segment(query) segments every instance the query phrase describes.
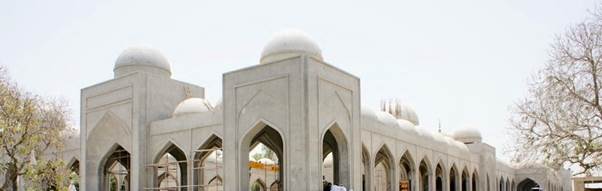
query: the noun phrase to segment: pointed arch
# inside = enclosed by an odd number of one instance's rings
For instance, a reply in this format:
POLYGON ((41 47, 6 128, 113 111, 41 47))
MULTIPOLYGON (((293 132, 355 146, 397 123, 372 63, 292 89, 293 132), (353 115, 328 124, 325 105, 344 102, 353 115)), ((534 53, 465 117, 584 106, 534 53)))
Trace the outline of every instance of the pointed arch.
POLYGON ((472 191, 480 191, 479 184, 480 186, 479 181, 477 169, 474 169, 472 175, 472 186, 471 184, 472 191))
MULTIPOLYGON (((215 177, 221 177, 223 174, 223 151, 221 150, 222 146, 222 138, 215 134, 211 134, 198 148, 194 155, 193 170, 193 185, 207 185, 211 184, 215 177), (209 178, 214 177, 211 179, 209 178)), ((193 187, 195 191, 200 189, 197 187, 193 187)), ((223 186, 223 184, 213 185, 216 186, 223 186)))
MULTIPOLYGON (((348 142, 344 132, 336 122, 334 122, 323 132, 322 137, 322 161, 330 153, 332 153, 332 170, 333 180, 334 184, 341 185, 345 187, 350 187, 350 160, 348 148, 348 142)), ((322 174, 324 175, 324 171, 322 174)))
MULTIPOLYGON (((159 152, 155 155, 154 162, 155 165, 153 170, 154 172, 154 186, 159 187, 165 184, 173 185, 173 183, 168 183, 163 181, 168 181, 170 180, 165 178, 173 177, 175 181, 175 186, 183 186, 187 185, 187 157, 185 153, 172 141, 168 141, 159 152), (164 174, 163 178, 161 180, 161 174, 164 174)), ((186 187, 177 190, 186 190, 186 187)))
MULTIPOLYGON (((286 173, 287 169, 282 167, 286 167, 286 158, 284 158, 283 154, 286 147, 281 131, 276 127, 268 124, 265 120, 261 119, 243 135, 239 143, 239 166, 240 174, 248 174, 249 166, 249 154, 252 148, 253 148, 260 143, 264 145, 275 153, 278 160, 277 165, 279 180, 284 180, 284 173, 286 173)), ((241 190, 249 190, 251 185, 255 183, 249 181, 249 176, 241 176, 239 184, 241 190)), ((284 190, 286 181, 281 182, 279 190, 284 190)), ((265 183, 264 188, 265 190, 265 183)))
POLYGON ((130 153, 119 144, 115 143, 109 150, 101 160, 99 167, 100 176, 99 174, 100 181, 99 190, 109 190, 113 184, 111 181, 113 178, 120 182, 114 182, 116 187, 115 188, 122 187, 118 185, 121 185, 125 186, 126 190, 130 190, 129 180, 130 174, 130 163, 131 165, 130 157, 130 153))
POLYGON ((456 191, 460 190, 460 185, 459 183, 460 177, 458 173, 458 170, 455 164, 452 164, 452 165, 449 172, 449 187, 450 191, 456 191))
POLYGON ((537 182, 530 178, 526 178, 519 182, 517 186, 517 191, 532 191, 532 190, 541 188, 541 187, 537 182))
POLYGON ((414 164, 416 164, 408 149, 406 150, 402 156, 400 160, 400 165, 399 163, 401 173, 400 180, 400 190, 402 190, 402 187, 407 187, 407 191, 413 191, 413 185, 415 185, 416 184, 414 178, 413 179, 415 172, 415 168, 414 164))
POLYGON ((251 185, 250 190, 253 191, 267 191, 267 188, 265 182, 259 178, 255 180, 251 185))
POLYGON ((428 158, 425 156, 421 161, 419 167, 419 174, 420 174, 419 178, 420 182, 418 186, 420 187, 419 191, 429 191, 430 189, 430 182, 429 180, 433 173, 432 172, 431 164, 429 162, 428 158))
POLYGON ((277 180, 275 181, 270 185, 269 190, 270 191, 278 191, 279 186, 280 182, 281 181, 277 180))
POLYGON ((470 175, 466 165, 462 171, 461 180, 461 190, 464 191, 470 191, 470 175))
POLYGON ((504 186, 505 188, 505 181, 503 176, 502 176, 497 180, 499 180, 498 182, 499 186, 498 187, 498 191, 505 191, 504 186))
POLYGON ((223 187, 223 178, 222 180, 221 176, 216 176, 209 180, 209 181, 204 188, 207 188, 203 190, 212 191, 221 191, 223 190, 222 185, 223 187))
POLYGON ((435 191, 443 191, 446 178, 445 174, 446 174, 444 169, 446 168, 444 166, 441 160, 437 164, 437 165, 435 168, 435 175, 434 173, 435 179, 435 191))
POLYGON ((380 182, 374 185, 381 186, 381 190, 385 190, 389 191, 394 190, 394 177, 393 156, 390 150, 386 144, 383 144, 376 154, 375 157, 375 171, 374 176, 375 174, 374 180, 380 182))
POLYGON ((507 176, 506 179, 505 183, 506 183, 505 191, 511 191, 510 182, 509 178, 507 176))
POLYGON ((371 188, 372 176, 370 171, 371 161, 370 153, 369 151, 363 143, 362 144, 362 153, 361 157, 362 161, 362 191, 366 191, 370 189, 368 188, 371 188))

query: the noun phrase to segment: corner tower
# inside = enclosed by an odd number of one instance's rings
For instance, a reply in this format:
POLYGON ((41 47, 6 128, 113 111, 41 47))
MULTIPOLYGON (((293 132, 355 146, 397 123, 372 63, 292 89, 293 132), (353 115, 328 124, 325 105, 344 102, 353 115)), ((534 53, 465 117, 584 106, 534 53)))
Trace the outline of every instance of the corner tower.
POLYGON ((278 177, 280 190, 301 191, 322 189, 322 163, 328 153, 333 153, 334 183, 356 190, 361 189, 360 132, 360 81, 357 77, 324 62, 319 47, 304 33, 297 31, 285 31, 277 34, 265 47, 258 65, 223 74, 224 131, 224 143, 225 181, 225 191, 249 190, 249 152, 254 145, 261 143, 272 149, 278 158, 280 168, 278 177))
POLYGON ((158 50, 144 47, 127 48, 117 59, 114 68, 114 78, 82 89, 81 94, 81 127, 80 136, 81 156, 80 177, 82 189, 90 191, 101 190, 107 190, 111 181, 118 182, 116 187, 128 190, 143 190, 149 186, 152 179, 152 169, 146 167, 152 162, 152 154, 148 152, 150 139, 149 130, 150 122, 161 119, 168 118, 178 103, 188 97, 204 97, 204 88, 171 79, 171 71, 169 62, 158 50))

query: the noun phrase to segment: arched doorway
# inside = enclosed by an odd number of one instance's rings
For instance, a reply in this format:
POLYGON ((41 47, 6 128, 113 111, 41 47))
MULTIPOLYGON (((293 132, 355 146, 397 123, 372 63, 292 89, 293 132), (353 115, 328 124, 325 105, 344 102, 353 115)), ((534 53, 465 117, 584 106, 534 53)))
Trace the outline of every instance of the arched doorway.
POLYGON ((443 168, 441 164, 442 163, 438 163, 435 169, 435 191, 443 191, 444 179, 444 175, 443 168))
POLYGON ((103 170, 101 178, 101 190, 108 191, 129 191, 130 189, 129 181, 130 175, 130 153, 119 145, 115 145, 113 149, 109 152, 104 160, 103 170))
POLYGON ((470 182, 469 182, 470 180, 468 171, 465 167, 463 171, 462 170, 461 183, 461 190, 463 191, 467 191, 471 190, 469 188, 470 182))
POLYGON ((179 190, 183 191, 188 189, 185 187, 181 187, 187 185, 187 161, 186 156, 183 151, 173 144, 169 143, 159 154, 155 159, 154 172, 155 180, 154 178, 155 187, 159 187, 160 190, 164 190, 168 191, 175 190, 179 190))
POLYGON ((505 183, 503 182, 505 182, 503 177, 500 177, 499 180, 498 184, 499 182, 499 189, 497 190, 501 191, 505 191, 504 188, 505 183))
POLYGON ((250 190, 254 189, 257 182, 254 180, 261 180, 258 178, 266 178, 269 180, 264 180, 263 190, 267 189, 265 182, 279 181, 280 182, 278 190, 282 190, 286 186, 284 181, 280 181, 284 179, 284 171, 287 169, 281 168, 286 165, 283 157, 284 149, 284 144, 280 133, 275 129, 263 123, 259 123, 246 134, 241 143, 240 156, 241 168, 240 174, 243 175, 248 174, 248 176, 240 176, 240 190, 250 190))
POLYGON ((450 168, 449 179, 449 185, 450 191, 457 191, 459 186, 458 181, 459 177, 457 169, 455 165, 452 165, 451 170, 450 168))
POLYGON ((80 179, 79 172, 79 161, 80 160, 74 159, 73 160, 68 167, 69 167, 69 175, 68 179, 69 183, 68 189, 70 190, 74 190, 78 191, 79 189, 79 177, 80 179))
POLYGON ((362 177, 362 191, 368 191, 370 187, 371 179, 371 174, 369 173, 370 161, 370 156, 368 151, 364 145, 362 145, 362 156, 361 154, 362 160, 362 165, 361 169, 362 177))
POLYGON ((431 171, 430 166, 427 162, 426 159, 424 159, 420 162, 419 171, 420 174, 419 179, 419 191, 429 191, 430 187, 429 183, 431 171))
POLYGON ((325 132, 322 143, 322 159, 323 163, 322 174, 326 182, 335 184, 336 185, 341 185, 345 187, 349 187, 349 177, 350 179, 349 172, 350 172, 349 165, 349 161, 347 147, 347 142, 345 137, 341 129, 335 124, 325 132))
POLYGON ((520 182, 517 186, 517 191, 528 191, 541 190, 540 185, 536 183, 536 182, 529 178, 526 179, 520 182))
POLYGON ((223 190, 223 184, 221 177, 223 177, 223 163, 222 140, 218 136, 212 135, 204 144, 199 147, 194 156, 193 170, 194 174, 193 181, 195 186, 193 190, 195 191, 204 190, 214 190, 218 191, 223 190), (219 180, 214 179, 219 176, 219 180))
POLYGON ((478 178, 478 174, 476 170, 474 172, 473 170, 472 177, 472 191, 478 191, 480 190, 478 184, 479 186, 478 178))
POLYGON ((400 161, 400 170, 401 172, 399 190, 402 191, 413 191, 412 185, 412 181, 414 173, 414 161, 408 151, 406 151, 402 157, 400 161))
POLYGON ((387 146, 382 146, 380 150, 377 153, 375 158, 374 179, 374 187, 376 191, 390 191, 394 189, 392 182, 394 177, 393 170, 393 165, 392 167, 393 161, 392 155, 387 146))

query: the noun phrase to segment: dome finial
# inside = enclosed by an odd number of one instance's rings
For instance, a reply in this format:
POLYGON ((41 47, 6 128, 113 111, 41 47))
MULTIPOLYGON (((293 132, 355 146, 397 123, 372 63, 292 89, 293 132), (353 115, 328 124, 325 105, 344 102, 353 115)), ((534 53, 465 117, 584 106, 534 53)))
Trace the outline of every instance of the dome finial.
POLYGON ((308 35, 303 32, 299 30, 292 29, 288 29, 276 33, 263 49, 261 56, 260 63, 263 64, 272 62, 296 56, 303 55, 307 55, 319 60, 322 60, 321 50, 318 46, 308 35))

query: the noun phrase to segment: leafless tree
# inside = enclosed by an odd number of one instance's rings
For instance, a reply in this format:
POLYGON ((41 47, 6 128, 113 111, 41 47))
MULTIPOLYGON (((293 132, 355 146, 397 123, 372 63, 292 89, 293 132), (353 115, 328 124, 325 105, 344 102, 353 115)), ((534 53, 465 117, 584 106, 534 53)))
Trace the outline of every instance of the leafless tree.
POLYGON ((517 139, 514 149, 515 153, 514 162, 542 161, 549 167, 558 168, 568 165, 580 167, 574 175, 590 175, 600 169, 602 162, 602 106, 600 102, 602 83, 602 62, 602 14, 594 13, 590 19, 572 26, 563 34, 558 36, 550 51, 550 59, 542 70, 535 75, 530 84, 528 97, 520 101, 513 107, 512 126, 517 139))

